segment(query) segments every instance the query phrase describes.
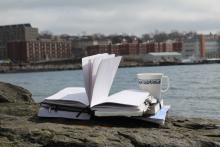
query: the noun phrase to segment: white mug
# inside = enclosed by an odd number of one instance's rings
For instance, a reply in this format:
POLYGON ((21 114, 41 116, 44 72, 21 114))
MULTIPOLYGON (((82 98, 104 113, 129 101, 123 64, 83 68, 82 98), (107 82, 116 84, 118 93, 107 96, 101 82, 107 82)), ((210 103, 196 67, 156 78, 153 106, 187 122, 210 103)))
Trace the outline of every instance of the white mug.
POLYGON ((169 80, 168 76, 164 76, 163 73, 139 73, 138 75, 137 73, 138 84, 140 89, 143 90, 148 91, 151 95, 157 99, 161 99, 161 92, 163 93, 168 91, 169 87, 169 80), (166 89, 162 89, 162 83, 163 79, 166 79, 167 83, 167 85, 166 89))

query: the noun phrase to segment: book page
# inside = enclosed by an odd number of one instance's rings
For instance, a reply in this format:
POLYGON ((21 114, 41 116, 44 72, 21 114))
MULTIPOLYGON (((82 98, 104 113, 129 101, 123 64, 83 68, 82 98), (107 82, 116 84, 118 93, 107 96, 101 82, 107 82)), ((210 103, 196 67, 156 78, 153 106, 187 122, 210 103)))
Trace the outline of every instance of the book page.
POLYGON ((86 105, 87 107, 89 104, 88 98, 86 93, 85 88, 81 87, 68 87, 66 88, 61 90, 53 95, 46 98, 44 99, 47 100, 52 100, 50 101, 57 100, 72 101, 80 102, 86 105))
POLYGON ((115 54, 109 54, 111 55, 107 54, 103 54, 103 55, 96 58, 94 60, 92 64, 92 84, 91 88, 92 86, 91 90, 91 94, 92 96, 94 85, 96 80, 97 74, 98 69, 100 64, 103 59, 111 58, 115 57, 115 54))
POLYGON ((110 96, 105 99, 104 99, 102 103, 112 103, 126 105, 134 106, 138 106, 142 105, 149 95, 149 92, 145 91, 130 89, 132 90, 124 90, 114 94, 110 96))
POLYGON ((91 70, 90 66, 90 62, 88 57, 84 57, 86 58, 82 58, 82 64, 83 76, 85 88, 88 98, 88 102, 89 101, 89 97, 90 93, 89 88, 89 78, 90 68, 91 70))
POLYGON ((103 54, 99 54, 95 55, 82 58, 82 64, 83 76, 85 88, 88 98, 89 102, 91 101, 91 96, 92 80, 92 68, 93 60, 98 57, 100 56, 107 55, 107 53, 103 54))
POLYGON ((92 97, 91 102, 91 107, 103 101, 104 98, 108 97, 109 92, 111 87, 116 73, 120 62, 121 60, 121 56, 112 58, 104 59, 103 59, 100 64, 97 72, 96 79, 94 85, 92 97))

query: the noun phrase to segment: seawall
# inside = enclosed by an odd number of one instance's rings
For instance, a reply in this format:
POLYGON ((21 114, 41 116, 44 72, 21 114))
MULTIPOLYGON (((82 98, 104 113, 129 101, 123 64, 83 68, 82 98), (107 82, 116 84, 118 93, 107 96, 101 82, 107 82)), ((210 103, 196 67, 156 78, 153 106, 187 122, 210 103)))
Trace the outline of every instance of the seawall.
MULTIPOLYGON (((76 61, 71 61, 61 61, 53 62, 29 64, 28 63, 24 64, 0 64, 0 73, 5 73, 24 72, 31 72, 46 71, 50 71, 69 70, 75 70, 80 69, 82 68, 80 60, 76 61)), ((206 64, 212 64, 219 63, 219 61, 206 61, 194 63, 184 63, 172 62, 154 63, 146 63, 134 60, 122 60, 120 64, 120 67, 135 67, 160 66, 164 66, 183 65, 187 65, 206 64)))

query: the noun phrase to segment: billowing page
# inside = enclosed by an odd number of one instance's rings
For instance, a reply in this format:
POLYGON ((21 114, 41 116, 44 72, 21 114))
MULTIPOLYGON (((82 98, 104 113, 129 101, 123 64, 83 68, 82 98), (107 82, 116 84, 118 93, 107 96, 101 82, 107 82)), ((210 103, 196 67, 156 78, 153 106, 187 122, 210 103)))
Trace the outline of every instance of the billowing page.
POLYGON ((94 59, 100 56, 107 55, 107 53, 103 54, 99 54, 95 55, 82 58, 82 65, 83 75, 85 87, 85 89, 90 103, 91 100, 92 82, 92 66, 94 59))
POLYGON ((96 80, 97 74, 98 69, 100 64, 103 59, 111 58, 115 57, 115 54, 109 54, 111 55, 105 54, 103 54, 103 55, 96 58, 94 60, 92 64, 92 84, 91 88, 92 86, 91 90, 91 94, 92 96, 94 85, 96 80))
POLYGON ((109 92, 111 87, 117 70, 120 62, 121 61, 121 57, 119 56, 120 57, 116 57, 105 59, 102 60, 98 68, 98 69, 95 82, 94 85, 92 97, 90 106, 92 107, 93 106, 101 102, 107 97, 108 97, 109 92))

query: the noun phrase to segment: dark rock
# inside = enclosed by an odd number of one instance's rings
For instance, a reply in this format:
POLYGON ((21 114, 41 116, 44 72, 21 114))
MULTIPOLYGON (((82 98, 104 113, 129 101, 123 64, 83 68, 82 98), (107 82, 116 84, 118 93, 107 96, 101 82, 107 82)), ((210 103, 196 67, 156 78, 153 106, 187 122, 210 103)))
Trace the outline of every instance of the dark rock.
POLYGON ((188 147, 194 146, 195 147, 220 147, 220 120, 216 120, 196 118, 187 118, 168 117, 164 126, 159 126, 144 122, 127 118, 108 118, 98 119, 96 118, 89 121, 85 121, 62 119, 54 119, 38 118, 36 115, 39 108, 39 104, 29 103, 0 103, 0 147, 37 147, 41 146, 48 147, 60 147, 58 146, 68 147, 77 146, 75 147, 94 146, 110 146, 127 147, 140 146, 157 147, 161 146, 188 147))
POLYGON ((0 103, 10 102, 11 103, 32 103, 35 101, 32 98, 32 94, 27 90, 21 87, 7 83, 0 82, 0 103))
POLYGON ((25 103, 0 103, 0 114, 4 114, 14 116, 33 116, 37 114, 36 112, 37 112, 39 105, 40 104, 36 104, 32 103, 33 104, 25 103))
POLYGON ((53 119, 39 118, 36 116, 39 106, 36 104, 23 104, 5 103, 5 106, 0 104, 0 146, 14 146, 18 147, 29 146, 36 146, 55 147, 62 146, 66 147, 79 146, 79 147, 86 146, 139 146, 147 146, 151 147, 166 146, 173 146, 180 147, 184 146, 207 147, 211 146, 220 147, 220 120, 201 119, 191 118, 187 119, 174 117, 168 117, 165 126, 158 126, 148 123, 127 118, 117 118, 95 119, 88 121, 82 121, 63 119, 53 119))

